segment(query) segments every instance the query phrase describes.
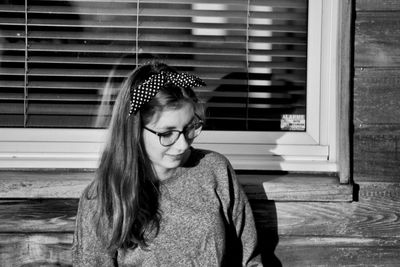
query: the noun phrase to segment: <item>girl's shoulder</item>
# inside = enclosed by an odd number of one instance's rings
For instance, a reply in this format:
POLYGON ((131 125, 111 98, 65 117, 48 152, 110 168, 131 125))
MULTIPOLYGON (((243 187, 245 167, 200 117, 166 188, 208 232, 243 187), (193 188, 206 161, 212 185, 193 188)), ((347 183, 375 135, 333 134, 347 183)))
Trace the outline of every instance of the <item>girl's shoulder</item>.
POLYGON ((195 153, 197 154, 197 158, 200 158, 195 166, 194 170, 199 173, 201 173, 209 177, 213 177, 219 184, 221 181, 229 182, 228 181, 231 177, 235 175, 234 170, 232 166, 227 157, 220 153, 215 151, 209 150, 199 149, 195 149, 195 153))
POLYGON ((210 150, 202 149, 198 149, 196 147, 193 151, 194 157, 200 162, 206 165, 211 165, 217 167, 221 167, 225 168, 230 165, 230 163, 228 159, 222 154, 218 152, 210 150))
POLYGON ((94 181, 91 182, 91 183, 87 185, 81 194, 80 198, 79 199, 79 205, 81 209, 89 210, 93 211, 97 201, 97 199, 96 186, 94 181))
POLYGON ((82 193, 81 199, 84 196, 88 199, 90 200, 95 199, 97 194, 96 193, 96 184, 95 180, 93 180, 87 185, 82 193))

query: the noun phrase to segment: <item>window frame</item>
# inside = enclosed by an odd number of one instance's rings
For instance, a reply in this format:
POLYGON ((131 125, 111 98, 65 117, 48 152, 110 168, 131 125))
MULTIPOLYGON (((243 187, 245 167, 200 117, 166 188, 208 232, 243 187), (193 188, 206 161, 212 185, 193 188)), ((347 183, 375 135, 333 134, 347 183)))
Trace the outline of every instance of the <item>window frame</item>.
MULTIPOLYGON (((349 18, 351 14, 345 14, 346 10, 350 5, 350 1, 309 0, 307 95, 307 113, 306 117, 307 127, 306 132, 256 132, 234 131, 204 131, 194 144, 197 147, 215 150, 224 154, 230 159, 235 169, 268 170, 299 171, 339 172, 343 169, 339 166, 338 155, 347 149, 338 140, 346 138, 347 133, 342 134, 339 130, 339 125, 345 125, 350 117, 341 116, 343 109, 347 110, 349 105, 347 99, 342 99, 343 89, 343 71, 339 66, 341 59, 346 60, 346 55, 341 54, 341 35, 349 26, 341 20, 349 18)), ((80 168, 87 169, 96 168, 107 130, 101 129, 55 129, 33 128, 2 128, 0 132, 0 168, 80 168)))

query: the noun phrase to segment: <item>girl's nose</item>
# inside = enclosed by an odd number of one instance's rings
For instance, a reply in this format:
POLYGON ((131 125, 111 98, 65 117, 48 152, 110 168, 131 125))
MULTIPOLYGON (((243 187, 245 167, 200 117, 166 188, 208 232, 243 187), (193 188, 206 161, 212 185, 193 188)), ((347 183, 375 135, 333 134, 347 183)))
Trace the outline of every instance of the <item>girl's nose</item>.
POLYGON ((182 151, 186 150, 190 145, 189 144, 184 134, 182 132, 179 137, 177 141, 173 144, 174 147, 182 151))

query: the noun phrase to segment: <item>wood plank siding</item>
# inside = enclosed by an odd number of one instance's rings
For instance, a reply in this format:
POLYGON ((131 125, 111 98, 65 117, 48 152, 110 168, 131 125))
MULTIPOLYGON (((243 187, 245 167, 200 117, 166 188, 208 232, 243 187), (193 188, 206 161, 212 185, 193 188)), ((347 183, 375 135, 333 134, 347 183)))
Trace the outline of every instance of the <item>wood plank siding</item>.
MULTIPOLYGON (((256 220, 265 266, 400 266, 400 0, 352 0, 352 6, 351 57, 353 65, 344 67, 350 70, 351 98, 350 150, 351 154, 349 165, 354 186, 340 185, 327 179, 322 186, 317 177, 310 174, 309 181, 316 179, 312 186, 290 184, 290 175, 285 177, 263 177, 240 175, 240 180, 249 196, 256 220), (260 186, 265 181, 264 187, 260 186)), ((0 172, 0 266, 71 266, 70 249, 79 193, 92 177, 92 173, 72 173, 58 174, 56 178, 37 173, 0 172)))
POLYGON ((356 13, 354 47, 354 121, 353 151, 354 155, 354 180, 358 182, 365 181, 388 182, 400 182, 400 145, 400 51, 400 1, 356 0, 356 13))
MULTIPOLYGON (((360 187, 359 202, 317 202, 275 201, 257 198, 250 198, 256 220, 263 252, 267 266, 355 266, 395 266, 399 263, 400 247, 400 186, 396 183, 381 183, 363 182, 360 187)), ((4 266, 34 266, 46 263, 50 266, 58 264, 63 266, 71 264, 69 250, 72 240, 77 204, 77 199, 8 199, 0 201, 0 260, 4 266)))

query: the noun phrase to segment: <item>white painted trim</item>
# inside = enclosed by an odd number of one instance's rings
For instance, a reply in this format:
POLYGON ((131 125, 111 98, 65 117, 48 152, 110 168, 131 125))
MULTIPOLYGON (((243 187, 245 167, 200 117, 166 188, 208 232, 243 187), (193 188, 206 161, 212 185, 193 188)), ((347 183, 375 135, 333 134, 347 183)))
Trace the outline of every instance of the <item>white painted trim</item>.
MULTIPOLYGON (((329 95, 325 98, 330 100, 327 104, 328 108, 324 110, 328 112, 327 116, 329 118, 325 121, 326 125, 321 123, 321 126, 327 131, 325 135, 327 140, 322 140, 321 144, 330 144, 329 156, 328 159, 332 162, 338 161, 337 156, 338 151, 339 121, 339 98, 340 76, 339 72, 340 68, 338 68, 340 54, 339 47, 340 41, 339 35, 340 33, 339 26, 341 22, 339 21, 340 15, 340 1, 324 1, 330 5, 324 10, 330 10, 330 16, 326 16, 329 21, 330 32, 329 40, 329 44, 325 42, 322 46, 329 47, 330 51, 331 52, 323 54, 329 54, 329 58, 323 60, 324 64, 329 65, 328 77, 326 77, 327 84, 322 86, 328 89, 324 91, 329 95)), ((325 81, 325 77, 323 76, 322 80, 325 81)))
MULTIPOLYGON (((99 154, 87 153, 17 153, 19 154, 0 153, 0 169, 32 169, 39 168, 54 169, 58 168, 89 169, 95 169, 98 165, 99 154)), ((235 169, 270 170, 299 171, 334 172, 338 171, 337 164, 328 161, 323 157, 280 156, 268 155, 245 155, 224 153, 231 162, 235 169)), ((218 148, 213 150, 219 151, 218 148)), ((223 150, 219 152, 223 153, 223 150)))
POLYGON ((323 66, 321 63, 321 46, 322 42, 321 38, 323 30, 322 29, 322 2, 319 0, 310 0, 309 3, 308 43, 307 50, 307 78, 306 109, 306 132, 314 139, 316 143, 320 143, 320 102, 321 80, 321 69, 323 66))
POLYGON ((8 142, 12 141, 21 142, 84 142, 104 142, 106 135, 106 130, 102 129, 75 129, 67 128, 69 129, 53 128, 0 128, 0 142, 8 142))
MULTIPOLYGON (((0 128, 0 142, 41 142, 39 141, 52 142, 104 142, 106 135, 106 130, 102 129, 64 129, 56 128, 52 129, 34 128, 0 128)), ((250 132, 242 131, 203 131, 196 141, 200 143, 235 143, 258 144, 304 144, 317 145, 318 143, 306 132, 268 132, 268 133, 257 131, 250 132)))

